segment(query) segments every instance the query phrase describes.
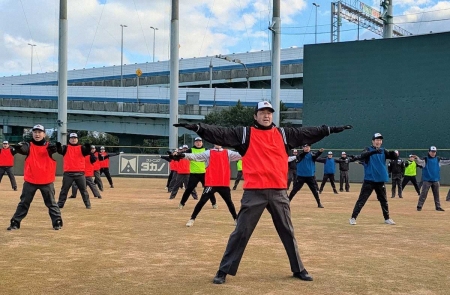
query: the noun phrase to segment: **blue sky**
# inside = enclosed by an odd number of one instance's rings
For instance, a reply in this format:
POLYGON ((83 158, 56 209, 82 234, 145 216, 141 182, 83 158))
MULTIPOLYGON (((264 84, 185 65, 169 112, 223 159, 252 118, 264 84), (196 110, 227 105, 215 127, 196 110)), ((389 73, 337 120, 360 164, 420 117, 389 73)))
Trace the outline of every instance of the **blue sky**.
MULTIPOLYGON (((128 25, 124 30, 124 64, 153 61, 153 32, 151 26, 158 28, 155 32, 155 61, 169 59, 171 0, 78 0, 68 2, 68 24, 69 30, 68 69, 77 69, 116 65, 120 65, 121 24, 128 25)), ((271 20, 272 0, 180 0, 180 57, 185 58, 264 50, 270 50, 270 34, 267 28, 271 20)), ((59 0, 24 1, 8 0, 0 0, 0 8, 2 15, 0 22, 0 76, 21 75, 29 74, 31 70, 31 57, 33 57, 33 73, 53 71, 58 70, 58 28, 59 0), (35 44, 32 56, 29 44, 35 44)), ((450 27, 450 1, 413 0, 394 0, 394 22, 414 34, 449 31, 450 27)), ((281 40, 282 48, 314 43, 315 17, 315 8, 312 1, 296 0, 281 0, 282 35, 281 40)), ((316 0, 320 6, 317 11, 318 43, 330 43, 331 19, 330 15, 331 1, 316 0)), ((352 41, 357 39, 357 26, 344 20, 341 29, 341 41, 352 41)), ((371 32, 361 29, 360 39, 381 38, 371 32)), ((365 3, 380 11, 379 1, 365 3)))

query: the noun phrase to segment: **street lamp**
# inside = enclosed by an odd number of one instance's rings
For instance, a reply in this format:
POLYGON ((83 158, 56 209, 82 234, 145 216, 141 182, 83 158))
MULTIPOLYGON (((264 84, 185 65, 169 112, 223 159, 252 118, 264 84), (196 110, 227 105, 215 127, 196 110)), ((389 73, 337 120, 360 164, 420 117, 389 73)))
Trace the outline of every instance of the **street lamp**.
POLYGON ((158 28, 152 26, 149 28, 153 29, 154 33, 153 36, 154 34, 153 39, 153 62, 155 62, 155 43, 156 45, 155 40, 156 30, 158 30, 158 28))
POLYGON ((217 55, 216 54, 216 58, 224 59, 225 60, 231 62, 237 63, 243 65, 246 71, 247 88, 250 89, 249 74, 248 69, 245 63, 244 63, 239 59, 232 59, 227 56, 217 55))
POLYGON ((31 75, 33 72, 33 47, 37 46, 35 45, 37 44, 33 44, 29 43, 27 44, 31 46, 31 75))
POLYGON ((317 44, 317 10, 319 6, 320 8, 320 5, 316 3, 314 3, 312 4, 316 7, 315 10, 315 44, 317 44))
POLYGON ((120 27, 121 25, 121 73, 120 86, 123 87, 123 31, 124 27, 127 27, 127 25, 122 25, 121 23, 120 27))
POLYGON ((209 71, 210 69, 209 76, 209 88, 212 88, 212 74, 213 70, 212 57, 210 60, 209 71))

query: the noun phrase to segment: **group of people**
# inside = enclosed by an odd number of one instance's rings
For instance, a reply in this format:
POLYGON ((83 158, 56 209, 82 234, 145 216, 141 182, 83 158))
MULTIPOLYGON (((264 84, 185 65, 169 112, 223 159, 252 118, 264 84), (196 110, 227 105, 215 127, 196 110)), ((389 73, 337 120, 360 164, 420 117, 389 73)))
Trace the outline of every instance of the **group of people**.
MULTIPOLYGON (((203 185, 203 192, 186 226, 191 227, 208 199, 216 209, 215 191, 225 200, 236 227, 231 234, 213 283, 224 284, 228 275, 236 275, 241 260, 248 242, 264 210, 268 210, 288 257, 293 277, 306 281, 313 280, 301 260, 290 213, 290 202, 306 182, 315 198, 319 208, 323 208, 319 195, 329 179, 334 193, 338 194, 334 182, 335 164, 339 164, 340 176, 340 191, 349 191, 350 187, 348 177, 349 163, 357 161, 364 166, 364 179, 359 196, 355 204, 349 223, 356 226, 356 220, 369 197, 374 190, 381 206, 385 224, 396 224, 390 217, 385 186, 390 174, 398 188, 397 174, 400 173, 395 165, 399 163, 403 176, 402 190, 407 182, 415 180, 414 168, 420 165, 423 171, 422 186, 416 210, 421 211, 430 188, 434 195, 436 210, 442 211, 439 200, 440 165, 450 165, 450 161, 436 156, 437 149, 433 145, 424 159, 411 154, 407 162, 399 161, 399 153, 382 148, 383 136, 379 133, 373 134, 371 145, 358 155, 347 156, 344 151, 337 160, 330 151, 325 158, 319 158, 324 149, 312 153, 311 145, 332 134, 352 129, 352 125, 305 127, 277 127, 273 122, 274 109, 268 101, 262 101, 256 105, 251 126, 241 127, 223 127, 204 124, 174 124, 175 127, 183 127, 198 134, 191 149, 184 145, 165 158, 170 162, 171 178, 167 185, 171 200, 175 198, 182 183, 185 189, 178 208, 182 210, 190 195, 198 199, 195 188, 199 182, 203 185), (241 160, 241 174, 245 180, 240 209, 238 214, 231 199, 230 185, 230 162, 241 160), (324 178, 319 189, 315 176, 315 161, 324 163, 324 178), (203 139, 214 144, 214 148, 207 150, 203 147, 203 139), (294 150, 292 157, 289 152, 300 146, 303 152, 294 150), (293 182, 293 188, 288 196, 287 189, 293 182), (232 147, 235 151, 222 148, 222 146, 232 147), (388 171, 386 160, 391 160, 388 171)), ((91 206, 85 185, 99 184, 99 180, 86 179, 95 176, 95 158, 102 160, 101 152, 96 154, 96 148, 89 145, 79 145, 76 134, 71 134, 68 145, 52 144, 45 141, 45 128, 41 125, 35 125, 31 142, 15 145, 12 152, 26 155, 23 188, 21 199, 8 230, 20 228, 20 223, 27 213, 36 191, 41 191, 55 230, 61 229, 63 223, 60 208, 64 207, 69 189, 75 181, 87 209, 91 206), (54 186, 56 163, 52 156, 56 151, 64 156, 64 166, 63 185, 57 203, 54 198, 54 186), (92 171, 86 172, 85 168, 92 164, 92 171)), ((237 181, 232 189, 237 187, 237 181)))
MULTIPOLYGON (((32 138, 30 142, 21 142, 9 148, 12 155, 16 153, 21 154, 26 156, 24 166, 24 182, 20 200, 15 213, 10 221, 10 225, 6 230, 16 230, 20 228, 21 222, 26 216, 37 190, 41 192, 45 204, 48 209, 53 228, 57 230, 61 229, 63 225, 60 209, 64 207, 69 189, 75 184, 80 191, 85 207, 90 210, 91 205, 86 186, 87 183, 96 197, 101 198, 96 186, 103 192, 103 187, 100 177, 99 170, 101 166, 95 166, 93 163, 105 161, 110 157, 118 154, 110 154, 106 153, 103 146, 98 153, 93 145, 87 144, 82 145, 78 144, 78 135, 72 132, 69 137, 69 141, 67 145, 63 145, 59 142, 52 144, 46 141, 46 135, 44 127, 39 124, 32 127, 32 138), (54 153, 60 153, 63 157, 63 172, 62 187, 59 195, 58 202, 56 202, 54 184, 56 173, 56 162, 53 158, 54 153), (92 178, 97 174, 98 180, 95 182, 92 178)), ((108 174, 111 187, 113 187, 108 167, 103 167, 108 174)), ((8 154, 5 151, 5 143, 1 153, 8 154)), ((12 166, 14 162, 8 162, 12 166)), ((17 189, 17 185, 13 188, 17 189)))
MULTIPOLYGON (((415 184, 416 191, 421 194, 416 209, 421 211, 429 189, 431 187, 435 198, 436 211, 444 211, 439 204, 439 184, 440 166, 450 164, 450 160, 442 159, 436 156, 437 147, 430 147, 428 155, 422 159, 412 154, 403 165, 399 157, 398 151, 388 151, 382 147, 383 137, 379 132, 372 135, 372 143, 361 154, 348 156, 344 151, 339 159, 333 159, 333 155, 330 151, 325 158, 319 158, 324 149, 311 153, 312 144, 333 133, 341 132, 353 127, 349 125, 330 127, 326 126, 294 128, 289 127, 281 128, 274 125, 272 121, 274 109, 269 102, 259 102, 255 110, 253 126, 247 127, 226 128, 204 124, 175 124, 176 127, 182 127, 195 132, 204 139, 219 146, 225 145, 233 148, 241 155, 244 166, 242 172, 245 178, 244 191, 241 202, 241 207, 237 217, 235 230, 230 235, 227 246, 218 270, 213 280, 215 284, 225 283, 227 275, 235 275, 249 239, 264 209, 269 211, 275 226, 286 250, 294 277, 307 281, 313 280, 301 261, 293 230, 290 214, 290 201, 306 182, 315 198, 319 208, 323 208, 319 196, 327 180, 330 180, 334 193, 339 194, 334 184, 335 164, 339 164, 340 176, 340 191, 349 191, 350 187, 348 177, 349 163, 357 161, 364 166, 364 179, 359 196, 354 206, 349 223, 356 226, 356 220, 369 197, 374 191, 381 206, 385 224, 396 225, 390 216, 385 185, 390 176, 401 192, 409 181, 415 183, 416 168, 420 165, 423 170, 422 191, 415 184), (315 178, 315 161, 324 163, 324 177, 320 189, 315 178), (405 167, 400 173, 402 181, 398 181, 399 173, 395 164, 405 167), (261 165, 261 149, 264 149, 264 165, 261 165), (293 183, 293 190, 287 196, 287 188, 293 183), (303 151, 299 153, 296 147, 302 146, 303 151), (289 162, 288 166, 279 164, 284 162, 289 162), (290 150, 293 150, 293 156, 289 157, 290 150), (386 165, 386 160, 390 160, 388 168, 386 165)), ((172 159, 183 158, 196 159, 189 154, 172 155, 172 159)), ((192 227, 193 221, 186 224, 192 227)))

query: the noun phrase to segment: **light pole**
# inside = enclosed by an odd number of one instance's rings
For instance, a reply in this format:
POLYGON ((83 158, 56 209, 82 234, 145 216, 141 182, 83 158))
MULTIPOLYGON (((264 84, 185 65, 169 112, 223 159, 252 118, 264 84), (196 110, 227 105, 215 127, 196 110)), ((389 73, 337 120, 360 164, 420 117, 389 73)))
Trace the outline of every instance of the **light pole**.
POLYGON ((212 58, 210 59, 209 72, 209 88, 212 88, 212 75, 213 69, 212 58))
POLYGON ((122 25, 121 23, 120 27, 121 25, 121 73, 120 86, 123 87, 123 31, 124 27, 127 27, 127 25, 122 25))
POLYGON ((316 3, 314 3, 312 4, 316 7, 315 10, 315 44, 317 44, 317 10, 319 6, 320 8, 320 5, 316 3))
POLYGON ((244 63, 239 59, 232 59, 227 56, 217 55, 216 54, 216 58, 224 59, 225 60, 231 62, 238 63, 244 66, 245 70, 246 70, 246 74, 247 88, 250 89, 249 74, 248 69, 245 63, 244 63))
POLYGON ((33 47, 37 46, 35 45, 37 44, 33 44, 29 43, 27 44, 31 46, 31 75, 33 72, 33 47))
POLYGON ((153 62, 155 62, 155 47, 156 41, 155 37, 156 33, 156 30, 158 30, 158 28, 152 26, 149 28, 153 29, 154 33, 153 36, 154 34, 153 39, 153 62))

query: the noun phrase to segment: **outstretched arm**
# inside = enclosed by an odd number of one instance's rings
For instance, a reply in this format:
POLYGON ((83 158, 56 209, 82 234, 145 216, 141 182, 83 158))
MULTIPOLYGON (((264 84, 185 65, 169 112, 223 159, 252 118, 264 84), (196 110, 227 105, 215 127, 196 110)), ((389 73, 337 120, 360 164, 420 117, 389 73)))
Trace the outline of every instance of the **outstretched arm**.
POLYGON ((306 143, 311 144, 315 143, 319 141, 325 137, 333 133, 338 133, 343 131, 347 129, 351 129, 354 128, 350 125, 340 126, 333 126, 321 125, 323 126, 311 127, 302 127, 298 128, 292 127, 284 127, 283 129, 285 130, 287 143, 290 149, 302 145, 306 143))

